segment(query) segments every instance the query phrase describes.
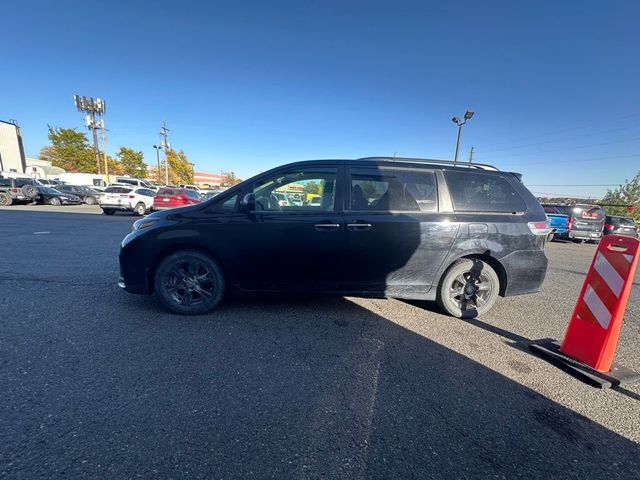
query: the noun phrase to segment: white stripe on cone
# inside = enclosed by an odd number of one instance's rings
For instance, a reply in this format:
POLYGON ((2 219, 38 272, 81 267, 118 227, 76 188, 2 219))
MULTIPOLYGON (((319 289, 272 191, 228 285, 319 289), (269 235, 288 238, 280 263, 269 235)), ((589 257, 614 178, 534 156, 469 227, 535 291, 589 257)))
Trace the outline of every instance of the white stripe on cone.
POLYGON ((583 300, 602 328, 607 329, 611 320, 611 315, 605 304, 601 300, 591 285, 588 285, 584 295, 583 300))
POLYGON ((605 257, 599 252, 598 252, 594 268, 612 290, 616 297, 619 297, 621 291, 624 283, 623 279, 605 257))

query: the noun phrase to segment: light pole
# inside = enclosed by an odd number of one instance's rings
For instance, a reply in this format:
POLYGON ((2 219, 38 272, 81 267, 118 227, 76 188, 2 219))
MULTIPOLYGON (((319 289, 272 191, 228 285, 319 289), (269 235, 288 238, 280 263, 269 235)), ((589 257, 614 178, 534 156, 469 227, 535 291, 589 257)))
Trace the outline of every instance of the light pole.
POLYGON ((153 145, 153 147, 156 151, 157 161, 157 172, 156 170, 158 185, 162 184, 161 183, 160 162, 159 155, 159 151, 164 147, 157 145, 153 145))
POLYGON ((195 184, 195 165, 194 163, 190 163, 192 170, 192 175, 191 182, 194 186, 195 184))
POLYGON ((473 111, 468 111, 468 109, 464 115, 464 121, 461 121, 459 117, 453 117, 452 120, 458 126, 458 130, 456 147, 454 161, 454 166, 458 161, 459 151, 463 126, 465 125, 467 121, 473 117, 474 113, 473 111))

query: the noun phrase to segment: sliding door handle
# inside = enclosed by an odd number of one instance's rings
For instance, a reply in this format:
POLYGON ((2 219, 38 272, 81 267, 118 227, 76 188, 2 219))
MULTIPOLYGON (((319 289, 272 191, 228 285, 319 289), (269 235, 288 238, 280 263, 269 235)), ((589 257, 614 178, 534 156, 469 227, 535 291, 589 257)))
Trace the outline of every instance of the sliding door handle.
POLYGON ((340 228, 340 224, 334 223, 318 223, 320 224, 315 224, 315 229, 319 231, 334 231, 339 229, 340 228))
POLYGON ((368 223, 360 222, 353 222, 355 223, 351 223, 347 224, 347 228, 350 230, 355 231, 364 231, 372 229, 372 225, 368 223))

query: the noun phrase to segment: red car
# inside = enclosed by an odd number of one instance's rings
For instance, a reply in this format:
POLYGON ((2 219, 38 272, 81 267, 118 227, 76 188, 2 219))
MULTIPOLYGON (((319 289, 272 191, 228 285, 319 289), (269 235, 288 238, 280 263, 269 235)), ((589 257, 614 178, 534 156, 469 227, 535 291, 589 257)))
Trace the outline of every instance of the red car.
POLYGON ((197 192, 184 188, 177 188, 167 187, 165 188, 161 188, 155 195, 152 209, 155 211, 159 210, 163 210, 195 204, 201 203, 203 200, 197 192))

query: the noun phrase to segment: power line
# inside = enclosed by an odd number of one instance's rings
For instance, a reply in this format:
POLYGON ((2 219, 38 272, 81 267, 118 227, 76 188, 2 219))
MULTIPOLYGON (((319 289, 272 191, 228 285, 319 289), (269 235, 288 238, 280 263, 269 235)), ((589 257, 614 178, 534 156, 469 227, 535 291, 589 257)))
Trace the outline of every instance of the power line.
POLYGON ((506 154, 510 157, 528 156, 544 153, 554 152, 573 149, 584 148, 622 143, 631 142, 640 140, 640 137, 633 137, 625 139, 613 141, 603 142, 592 144, 573 146, 568 146, 565 148, 535 151, 528 153, 510 154, 506 154))
POLYGON ((621 184, 527 184, 527 186, 534 187, 615 187, 621 184))
POLYGON ((560 163, 581 163, 594 161, 607 160, 613 160, 623 158, 627 158, 640 157, 640 153, 636 153, 634 154, 630 154, 610 156, 604 156, 592 158, 582 159, 559 160, 555 159, 550 159, 541 161, 537 161, 531 162, 527 161, 526 165, 535 165, 551 163, 555 164, 560 163))
POLYGON ((512 149, 522 148, 553 143, 562 142, 575 139, 582 138, 586 138, 598 135, 600 135, 638 128, 638 125, 634 125, 625 127, 598 132, 567 137, 559 139, 556 139, 539 142, 511 146, 494 149, 484 150, 481 147, 481 152, 491 152, 502 151, 512 149))
POLYGON ((632 114, 609 119, 582 125, 580 126, 572 127, 552 132, 543 133, 518 139, 494 143, 493 145, 489 144, 489 147, 492 147, 502 145, 507 145, 511 144, 543 137, 562 134, 568 132, 605 124, 608 124, 614 121, 626 120, 632 118, 640 117, 640 112, 632 114))

